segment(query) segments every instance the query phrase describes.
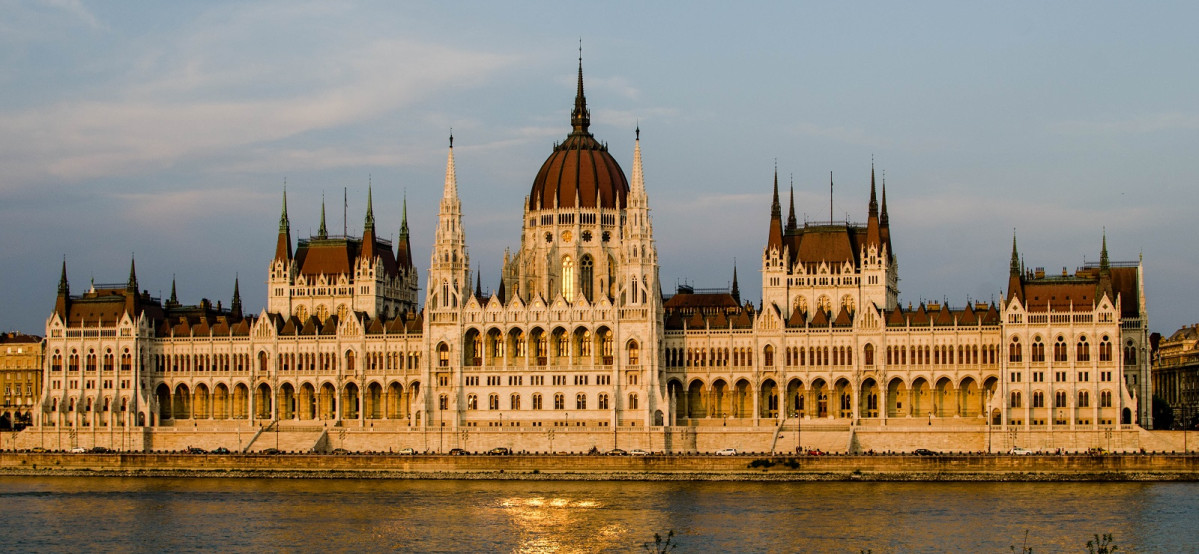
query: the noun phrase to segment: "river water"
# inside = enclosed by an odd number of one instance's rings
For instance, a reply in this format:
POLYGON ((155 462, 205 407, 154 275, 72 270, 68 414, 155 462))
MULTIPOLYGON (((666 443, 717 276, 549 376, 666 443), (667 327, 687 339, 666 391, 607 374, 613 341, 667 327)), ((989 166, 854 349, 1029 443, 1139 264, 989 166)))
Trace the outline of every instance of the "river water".
POLYGON ((636 552, 657 533, 675 532, 676 552, 716 551, 735 552, 876 552, 944 551, 1007 552, 1026 543, 1036 552, 1081 551, 1094 533, 1112 533, 1122 552, 1199 552, 1199 483, 862 483, 445 481, 146 478, 0 477, 0 551, 285 551, 636 552))

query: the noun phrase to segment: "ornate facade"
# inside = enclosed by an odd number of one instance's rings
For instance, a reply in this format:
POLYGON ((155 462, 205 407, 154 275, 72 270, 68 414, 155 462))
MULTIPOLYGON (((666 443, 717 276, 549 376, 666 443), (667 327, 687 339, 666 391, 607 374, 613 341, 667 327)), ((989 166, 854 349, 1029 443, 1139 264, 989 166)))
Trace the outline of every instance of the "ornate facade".
POLYGON ((732 290, 698 291, 686 287, 663 299, 638 130, 630 178, 592 133, 580 66, 570 132, 543 164, 523 205, 520 249, 506 254, 495 294, 484 294, 468 250, 451 139, 422 308, 417 302, 418 274, 411 255, 406 217, 396 246, 376 237, 369 190, 363 237, 329 236, 322 217, 317 235, 292 245, 285 192, 275 254, 268 267, 268 306, 256 314, 243 314, 236 281, 231 305, 181 305, 174 291, 166 302, 139 291, 135 267, 124 285, 94 286, 81 296, 71 296, 64 262, 55 312, 47 319, 44 394, 36 415, 42 428, 154 428, 190 425, 409 430, 469 431, 480 428, 526 433, 631 431, 665 436, 681 429, 727 427, 769 434, 804 421, 872 428, 957 425, 1035 430, 1092 429, 1148 422, 1147 324, 1141 264, 1109 263, 1104 240, 1100 262, 1057 277, 1023 268, 1014 240, 1009 288, 1001 305, 972 303, 956 309, 943 304, 899 305, 898 258, 892 247, 884 183, 879 204, 872 172, 866 223, 796 221, 793 198, 785 221, 776 179, 761 264, 762 303, 741 303, 735 270, 732 290))

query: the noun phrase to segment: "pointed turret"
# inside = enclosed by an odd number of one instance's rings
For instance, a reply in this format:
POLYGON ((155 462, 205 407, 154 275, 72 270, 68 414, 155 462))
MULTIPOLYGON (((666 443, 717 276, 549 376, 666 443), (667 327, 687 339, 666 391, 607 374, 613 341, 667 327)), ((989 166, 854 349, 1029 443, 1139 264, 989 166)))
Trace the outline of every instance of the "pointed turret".
POLYGON ((881 211, 879 219, 880 223, 880 234, 889 258, 893 258, 894 254, 890 238, 888 213, 887 211, 886 190, 885 171, 884 169, 882 181, 882 192, 881 211))
POLYGON ((55 305, 55 313, 66 323, 68 305, 70 301, 70 292, 66 268, 66 259, 64 254, 58 288, 58 292, 55 305))
POLYGON ((773 194, 771 209, 771 218, 768 237, 767 252, 775 248, 781 254, 783 249, 782 232, 781 209, 779 199, 777 166, 774 173, 773 194))
POLYGON ((136 293, 139 287, 136 274, 135 258, 131 257, 131 264, 129 277, 126 286, 126 290, 129 292, 136 293))
POLYGON ((640 130, 638 125, 635 130, 635 144, 632 171, 632 176, 631 193, 640 196, 645 196, 645 190, 643 170, 639 136, 640 130))
POLYGON ((368 196, 366 212, 364 223, 364 236, 368 230, 373 234, 375 230, 375 221, 373 213, 372 185, 368 183, 368 196))
POLYGON ((866 247, 874 246, 881 252, 883 242, 880 227, 879 209, 876 194, 875 170, 872 163, 871 172, 871 178, 869 207, 867 224, 866 247))
POLYGON ((375 224, 373 213, 372 192, 372 187, 368 182, 368 196, 366 212, 364 220, 364 225, 362 241, 362 259, 372 264, 376 256, 376 247, 375 224))
POLYGON ((1099 274, 1099 279, 1095 296, 1096 304, 1105 294, 1114 305, 1115 302, 1115 295, 1111 279, 1111 271, 1106 242, 1106 231, 1104 228, 1100 255, 1099 274))
POLYGON ((176 291, 176 280, 173 274, 172 280, 170 296, 167 302, 167 306, 178 306, 179 304, 176 291))
POLYGON ((470 291, 469 272, 470 268, 462 219, 461 202, 457 192, 456 174, 453 147, 453 138, 451 133, 447 161, 443 196, 441 200, 433 248, 431 252, 429 275, 426 294, 427 306, 436 309, 455 309, 460 307, 465 300, 465 295, 470 291))
POLYGON ((733 276, 731 289, 730 294, 738 305, 740 304, 740 298, 738 281, 737 270, 736 264, 734 264, 733 276))
POLYGON ((231 317, 236 320, 242 319, 243 315, 242 310, 242 303, 239 290, 239 278, 235 276, 235 283, 233 295, 230 308, 231 317))
POLYGON ((474 293, 474 297, 482 303, 481 284, 481 271, 476 271, 476 280, 474 293))
POLYGON ((287 204, 286 187, 283 192, 282 206, 275 257, 276 260, 289 261, 292 257, 292 251, 290 239, 290 225, 287 210, 287 204))
POLYGON ((69 285, 67 276, 65 256, 64 256, 61 269, 60 280, 58 287, 58 294, 61 296, 69 296, 69 285))
POLYGON ((787 221, 786 232, 790 234, 797 230, 797 220, 796 215, 794 194, 793 177, 790 188, 789 211, 787 221))
POLYGON ((1010 265, 1010 272, 1008 290, 1008 303, 1018 299, 1023 302, 1024 298, 1022 278, 1022 266, 1018 251, 1015 231, 1013 231, 1012 251, 1010 265))
POLYGON ((452 197, 457 198, 456 174, 453 149, 453 134, 449 135, 449 146, 445 176, 443 195, 443 199, 452 197))
POLYGON ((500 283, 496 293, 496 296, 501 304, 504 304, 506 301, 506 290, 503 277, 501 276, 500 283))
POLYGON ((884 227, 889 226, 889 221, 887 207, 885 177, 885 170, 882 186, 882 201, 880 219, 880 224, 884 227))
POLYGON ((321 211, 320 222, 317 234, 317 239, 324 239, 328 238, 326 223, 325 210, 325 202, 322 196, 322 202, 321 211))
POLYGON ((396 247, 396 258, 397 262, 401 267, 408 268, 412 268, 412 263, 411 250, 409 238, 409 229, 407 219, 407 215, 406 192, 403 199, 402 215, 402 220, 396 247))

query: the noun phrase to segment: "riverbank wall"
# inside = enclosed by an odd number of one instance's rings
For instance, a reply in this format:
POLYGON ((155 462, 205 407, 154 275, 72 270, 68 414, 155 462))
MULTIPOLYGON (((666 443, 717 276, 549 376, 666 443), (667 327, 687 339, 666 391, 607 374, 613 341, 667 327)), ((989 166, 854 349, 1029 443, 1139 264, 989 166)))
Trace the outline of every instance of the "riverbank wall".
POLYGON ((204 454, 58 453, 0 452, 0 475, 122 476, 324 478, 582 480, 698 480, 767 481, 852 480, 883 481, 1199 481, 1199 455, 1013 455, 763 456, 659 455, 637 456, 571 455, 450 456, 446 455, 326 454, 204 454))
POLYGON ((811 450, 846 454, 910 452, 920 448, 945 453, 1002 453, 1017 448, 1038 452, 1083 453, 1096 450, 1118 453, 1199 453, 1199 432, 1151 431, 1132 426, 1094 430, 1005 428, 971 425, 891 426, 887 427, 840 424, 739 427, 715 426, 593 429, 564 427, 543 429, 517 428, 402 428, 379 426, 338 426, 269 424, 257 425, 201 422, 161 427, 101 428, 43 427, 0 433, 0 450, 60 450, 103 448, 124 452, 168 452, 199 448, 211 451, 222 447, 232 452, 251 453, 270 449, 298 453, 319 453, 343 450, 354 452, 398 452, 406 448, 422 453, 445 453, 454 448, 479 453, 500 447, 526 453, 583 453, 619 449, 675 454, 711 453, 726 448, 766 455, 794 454, 811 450))

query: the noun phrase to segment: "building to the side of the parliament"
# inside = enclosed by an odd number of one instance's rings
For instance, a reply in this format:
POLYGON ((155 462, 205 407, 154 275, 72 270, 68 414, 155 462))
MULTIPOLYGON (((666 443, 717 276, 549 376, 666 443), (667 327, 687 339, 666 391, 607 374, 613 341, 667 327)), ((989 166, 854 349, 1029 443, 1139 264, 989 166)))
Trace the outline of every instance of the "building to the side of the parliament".
POLYGON ((520 250, 506 254, 496 293, 483 295, 468 252, 451 140, 431 258, 422 284, 411 255, 406 216, 396 245, 378 237, 369 193, 362 237, 328 235, 323 214, 318 235, 292 243, 285 192, 277 245, 268 267, 268 306, 256 314, 244 314, 236 286, 230 305, 181 305, 174 293, 164 302, 140 290, 133 267, 125 285, 94 286, 79 296, 71 295, 64 261, 55 309, 46 322, 44 392, 28 442, 54 448, 97 445, 145 450, 224 446, 231 449, 482 450, 500 445, 524 451, 580 451, 615 448, 680 451, 894 450, 923 446, 962 451, 1038 448, 1136 448, 1136 432, 1150 425, 1148 337, 1142 263, 1109 263, 1105 237, 1098 262, 1058 276, 1024 269, 1013 239, 1008 289, 1001 303, 899 305, 898 255, 892 248, 884 185, 878 202, 872 169, 865 222, 796 223, 793 200, 785 219, 775 178, 770 219, 763 219, 761 303, 742 302, 736 286, 716 292, 685 287, 664 299, 638 135, 630 178, 590 130, 581 65, 570 131, 537 172, 523 206, 520 250))

